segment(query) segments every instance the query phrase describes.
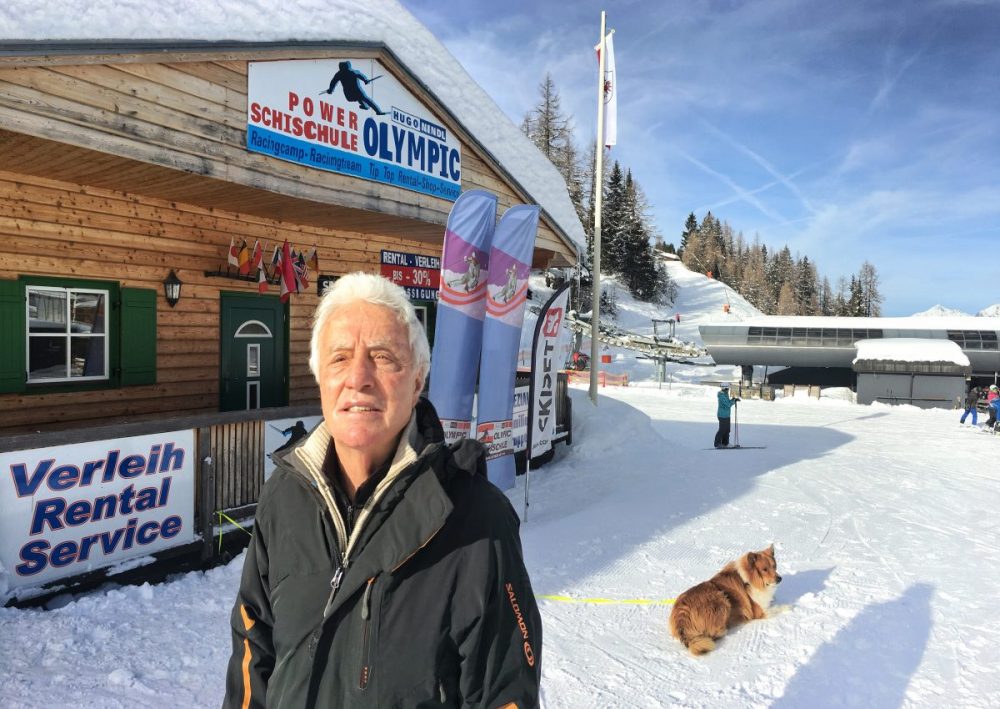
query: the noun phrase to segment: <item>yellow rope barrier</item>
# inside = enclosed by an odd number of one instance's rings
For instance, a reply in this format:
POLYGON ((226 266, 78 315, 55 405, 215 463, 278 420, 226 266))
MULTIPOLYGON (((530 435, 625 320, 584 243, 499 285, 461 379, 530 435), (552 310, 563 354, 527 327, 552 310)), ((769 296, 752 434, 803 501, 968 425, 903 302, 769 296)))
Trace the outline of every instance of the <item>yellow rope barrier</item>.
POLYGON ((252 533, 230 517, 220 510, 217 510, 216 513, 219 518, 219 524, 218 547, 221 553, 223 534, 222 525, 223 519, 229 522, 252 537, 252 533))
POLYGON ((610 605, 672 605, 676 599, 619 599, 597 598, 582 598, 560 595, 539 595, 538 598, 545 600, 556 602, 583 604, 610 605))

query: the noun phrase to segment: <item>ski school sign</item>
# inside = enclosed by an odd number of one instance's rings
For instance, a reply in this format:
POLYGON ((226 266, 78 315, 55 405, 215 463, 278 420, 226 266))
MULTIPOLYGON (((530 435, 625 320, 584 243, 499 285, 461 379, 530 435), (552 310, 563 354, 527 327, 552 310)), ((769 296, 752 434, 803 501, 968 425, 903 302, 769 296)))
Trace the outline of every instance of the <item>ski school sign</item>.
POLYGON ((37 586, 54 579, 77 575, 194 540, 194 435, 189 430, 0 454, 0 594, 24 586, 37 586))
POLYGON ((459 196, 461 184, 461 147, 459 141, 424 108, 377 60, 367 59, 250 62, 248 69, 248 106, 247 147, 251 151, 316 168, 392 185, 453 201, 459 196))

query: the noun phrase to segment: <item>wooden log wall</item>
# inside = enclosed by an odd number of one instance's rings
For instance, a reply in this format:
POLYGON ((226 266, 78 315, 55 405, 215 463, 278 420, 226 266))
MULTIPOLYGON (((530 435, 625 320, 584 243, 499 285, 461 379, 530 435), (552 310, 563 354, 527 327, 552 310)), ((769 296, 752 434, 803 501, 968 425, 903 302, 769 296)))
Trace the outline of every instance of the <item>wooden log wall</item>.
MULTIPOLYGON (((117 281, 123 286, 157 290, 157 384, 77 393, 31 393, 0 396, 0 432, 11 433, 79 422, 129 420, 218 410, 220 290, 257 293, 255 283, 205 276, 204 271, 224 270, 230 239, 266 242, 268 249, 286 239, 299 249, 317 247, 321 274, 338 275, 357 270, 378 272, 381 248, 433 255, 440 254, 440 246, 352 232, 324 229, 162 200, 138 195, 0 171, 0 279, 22 275, 57 276, 117 281), (173 268, 183 283, 181 301, 171 309, 163 298, 162 281, 173 268)), ((308 364, 311 318, 318 299, 313 281, 309 292, 291 297, 289 352, 289 405, 316 403, 319 397, 308 364)))
MULTIPOLYGON (((452 203, 403 189, 300 166, 246 150, 247 58, 178 61, 162 56, 126 55, 102 58, 105 64, 65 57, 11 59, 0 65, 0 124, 10 130, 308 200, 443 224, 452 203)), ((502 169, 474 143, 465 131, 445 115, 435 117, 462 139, 463 189, 482 188, 498 194, 500 210, 528 200, 502 173, 502 169)), ((399 79, 429 107, 435 105, 418 84, 389 57, 366 50, 339 50, 337 54, 287 50, 249 58, 284 59, 342 56, 346 53, 374 56, 392 69, 399 79)), ((570 254, 549 222, 542 219, 536 244, 536 265, 544 265, 553 254, 570 254)), ((137 191, 128 186, 121 186, 122 191, 137 191)))

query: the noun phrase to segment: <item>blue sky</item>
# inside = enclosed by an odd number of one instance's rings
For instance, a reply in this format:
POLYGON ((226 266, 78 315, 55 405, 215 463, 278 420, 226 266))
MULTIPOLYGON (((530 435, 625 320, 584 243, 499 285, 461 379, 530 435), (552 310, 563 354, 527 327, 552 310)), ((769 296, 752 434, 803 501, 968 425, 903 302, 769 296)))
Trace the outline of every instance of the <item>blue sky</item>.
POLYGON ((835 3, 813 0, 722 0, 624 1, 602 6, 589 0, 442 3, 438 0, 402 0, 517 124, 535 103, 544 73, 551 73, 581 145, 594 140, 596 117, 596 61, 592 49, 599 39, 600 9, 608 10, 608 28, 614 28, 619 92, 619 143, 610 155, 632 169, 651 201, 656 222, 665 239, 677 243, 688 212, 700 220, 709 209, 751 241, 756 233, 767 245, 808 256, 835 287, 838 276, 855 274, 867 258, 880 274, 884 315, 908 315, 939 304, 973 313, 1000 301, 1000 23, 1000 0, 847 0, 835 3))

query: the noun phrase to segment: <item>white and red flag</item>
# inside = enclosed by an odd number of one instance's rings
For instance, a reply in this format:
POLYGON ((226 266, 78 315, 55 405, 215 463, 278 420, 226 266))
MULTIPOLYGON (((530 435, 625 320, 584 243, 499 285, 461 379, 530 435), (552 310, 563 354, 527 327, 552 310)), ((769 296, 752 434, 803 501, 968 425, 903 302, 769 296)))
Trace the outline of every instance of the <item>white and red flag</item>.
MULTIPOLYGON (((606 35, 605 43, 607 55, 604 65, 603 89, 604 131, 604 145, 609 148, 617 144, 617 82, 613 44, 614 29, 606 35)), ((598 53, 598 60, 600 60, 600 43, 595 48, 598 53)))
POLYGON ((263 249, 259 240, 256 240, 250 256, 250 271, 257 270, 261 265, 263 254, 263 249))

